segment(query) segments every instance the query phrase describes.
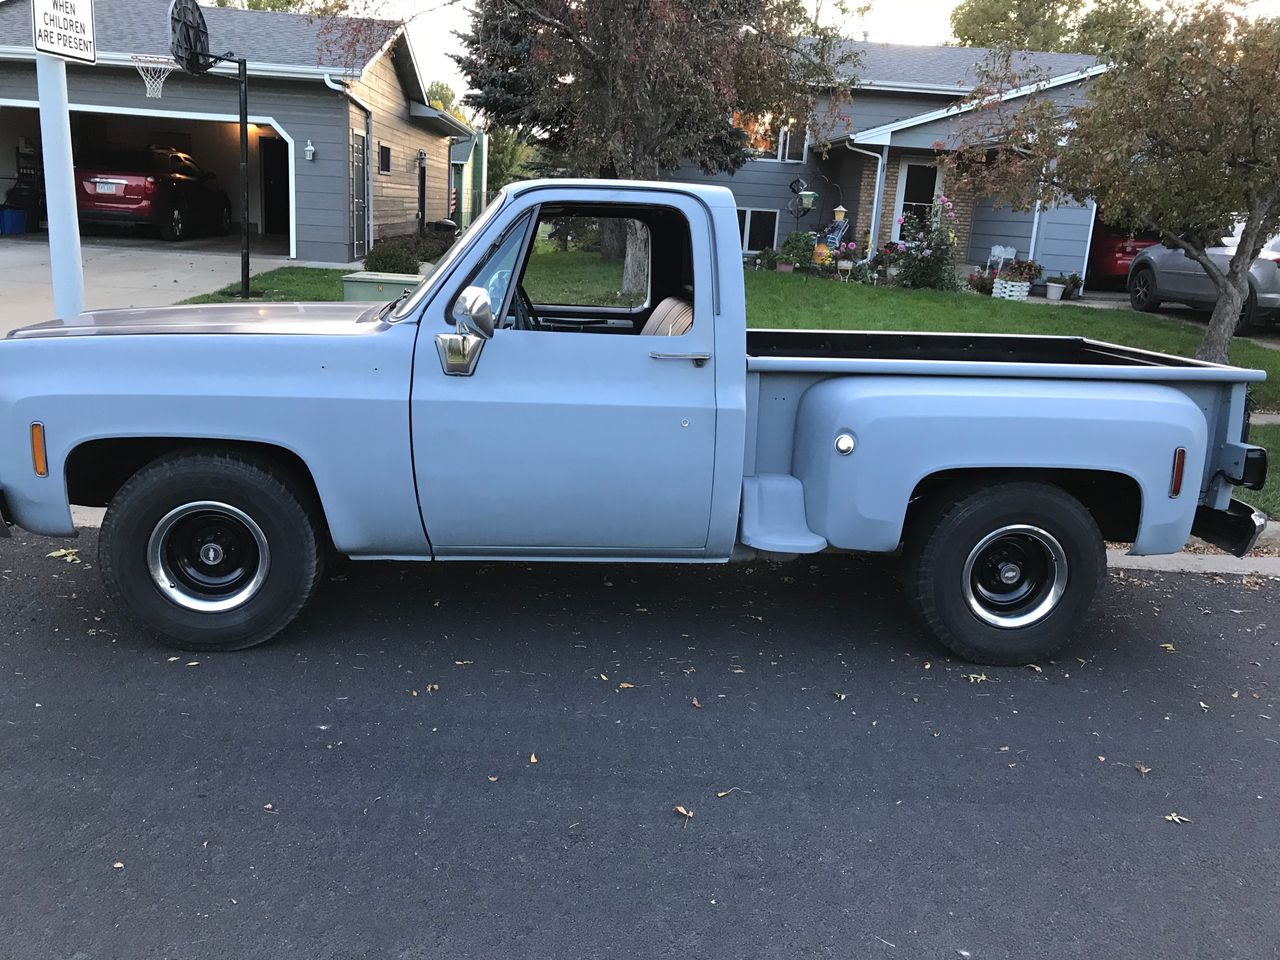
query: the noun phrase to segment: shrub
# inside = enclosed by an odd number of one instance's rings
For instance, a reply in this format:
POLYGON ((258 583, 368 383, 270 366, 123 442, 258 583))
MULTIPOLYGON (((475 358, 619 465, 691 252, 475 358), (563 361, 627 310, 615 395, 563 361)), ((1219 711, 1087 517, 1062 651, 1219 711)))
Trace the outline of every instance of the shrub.
POLYGON ((419 254, 414 245, 407 243, 401 238, 377 241, 369 251, 364 260, 364 266, 367 271, 382 273, 417 274, 421 261, 419 254))
POLYGON ((954 263, 955 233, 951 223, 955 220, 954 203, 944 195, 939 195, 927 214, 913 214, 899 219, 901 241, 893 246, 892 262, 901 269, 896 280, 902 286, 924 289, 955 290, 958 286, 954 263))
POLYGON ((792 231, 786 238, 781 249, 781 262, 793 263, 796 267, 801 267, 811 263, 816 242, 813 234, 801 231, 792 231))
POLYGON ((779 252, 771 247, 766 247, 761 250, 757 257, 762 268, 771 271, 775 269, 781 258, 779 252))
POLYGON ((999 274, 999 278, 1007 281, 1035 283, 1043 271, 1042 266, 1034 261, 1015 260, 1004 265, 999 274))
POLYGON ((993 292, 995 277, 994 271, 980 270, 969 274, 968 279, 968 287, 978 294, 990 296, 993 292))

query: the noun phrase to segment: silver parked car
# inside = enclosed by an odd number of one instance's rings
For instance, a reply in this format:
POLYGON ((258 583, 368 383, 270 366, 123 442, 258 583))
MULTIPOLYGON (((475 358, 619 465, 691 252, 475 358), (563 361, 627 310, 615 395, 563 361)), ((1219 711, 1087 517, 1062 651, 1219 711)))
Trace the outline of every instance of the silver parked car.
MULTIPOLYGON (((1141 311, 1156 311, 1163 301, 1181 303, 1196 309, 1211 310, 1217 298, 1217 290, 1204 268, 1181 250, 1156 243, 1142 250, 1134 259, 1129 271, 1127 287, 1133 309, 1141 311)), ((1242 310, 1237 332, 1263 322, 1271 322, 1280 308, 1280 235, 1268 241, 1250 268, 1249 293, 1242 310)), ((1223 238, 1222 244, 1207 250, 1210 256, 1225 272, 1236 247, 1239 231, 1235 235, 1223 238)))

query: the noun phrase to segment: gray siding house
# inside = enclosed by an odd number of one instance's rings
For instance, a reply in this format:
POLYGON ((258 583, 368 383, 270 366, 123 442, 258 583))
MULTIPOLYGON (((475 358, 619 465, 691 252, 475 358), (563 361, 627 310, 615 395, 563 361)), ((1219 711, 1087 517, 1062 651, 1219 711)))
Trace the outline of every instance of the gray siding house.
MULTIPOLYGON (((928 206, 939 192, 956 202, 958 250, 969 265, 985 265, 994 246, 1014 247, 1019 258, 1039 261, 1048 273, 1084 273, 1095 214, 1094 203, 1069 201, 1023 214, 949 188, 938 166, 939 145, 956 144, 962 130, 964 109, 960 101, 976 87, 980 65, 994 52, 980 48, 913 46, 860 42, 851 44, 859 57, 858 83, 838 122, 823 124, 831 147, 821 156, 798 130, 758 138, 758 155, 733 174, 709 175, 685 165, 671 175, 684 182, 717 183, 730 187, 737 198, 744 250, 749 256, 766 246, 778 246, 791 230, 815 230, 830 221, 835 207, 844 206, 852 226, 845 239, 856 240, 862 252, 898 238, 897 218, 914 207, 928 206), (814 209, 801 211, 792 188, 799 181, 819 195, 814 209)), ((1021 51, 1015 62, 1019 70, 1036 70, 1038 83, 1016 94, 1048 96, 1068 103, 1078 98, 1089 79, 1102 69, 1091 56, 1021 51)), ((817 116, 824 117, 829 101, 818 104, 817 116)))
MULTIPOLYGON (((345 263, 363 256, 373 239, 413 231, 418 223, 448 216, 451 141, 473 132, 454 117, 426 105, 427 77, 402 26, 390 21, 357 21, 359 42, 339 41, 316 20, 292 14, 210 7, 205 10, 212 49, 248 57, 250 140, 250 222, 266 245, 303 260, 345 263)), ((238 90, 232 69, 219 67, 203 78, 172 72, 159 99, 148 98, 130 55, 168 56, 167 5, 159 0, 97 0, 95 5, 98 63, 94 66, 67 65, 73 144, 77 159, 99 147, 171 146, 190 153, 234 197, 238 181, 238 90)), ((40 134, 29 1, 0 0, 0 198, 21 177, 39 176, 40 134)))

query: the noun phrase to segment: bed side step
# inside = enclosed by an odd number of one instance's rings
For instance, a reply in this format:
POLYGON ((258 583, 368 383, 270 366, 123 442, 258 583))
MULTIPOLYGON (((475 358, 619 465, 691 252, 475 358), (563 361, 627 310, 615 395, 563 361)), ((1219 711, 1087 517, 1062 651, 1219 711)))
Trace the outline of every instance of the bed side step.
POLYGON ((805 513, 804 490, 800 481, 791 475, 765 474, 744 478, 741 530, 741 542, 759 550, 782 553, 816 553, 826 548, 827 540, 809 530, 805 513))

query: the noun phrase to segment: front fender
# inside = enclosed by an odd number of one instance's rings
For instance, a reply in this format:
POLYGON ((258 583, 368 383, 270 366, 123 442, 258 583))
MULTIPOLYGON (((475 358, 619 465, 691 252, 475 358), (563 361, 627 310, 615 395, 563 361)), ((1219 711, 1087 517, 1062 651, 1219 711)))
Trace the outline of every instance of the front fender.
POLYGON ((1141 490, 1142 508, 1133 553, 1177 552, 1188 538, 1197 504, 1207 445, 1207 428, 1202 411, 1180 391, 1160 384, 1087 381, 936 377, 835 377, 813 385, 800 400, 792 472, 804 485, 806 517, 811 530, 842 550, 893 551, 900 543, 909 500, 920 481, 939 472, 969 469, 1038 469, 1107 471, 1132 477, 1141 490), (1171 463, 1177 447, 1186 449, 1185 484, 1179 497, 1169 497, 1171 463), (847 432, 856 438, 855 452, 843 457, 834 448, 835 436, 847 432))

